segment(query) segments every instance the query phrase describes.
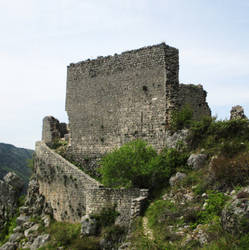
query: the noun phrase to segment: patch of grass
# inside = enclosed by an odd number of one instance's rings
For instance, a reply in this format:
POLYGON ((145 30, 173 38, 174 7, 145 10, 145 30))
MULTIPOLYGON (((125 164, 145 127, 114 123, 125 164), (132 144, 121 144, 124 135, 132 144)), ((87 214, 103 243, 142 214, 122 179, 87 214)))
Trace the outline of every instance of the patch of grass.
POLYGON ((81 238, 80 236, 80 232, 81 224, 74 224, 63 222, 57 222, 53 221, 48 229, 46 229, 46 232, 50 234, 51 238, 50 242, 44 247, 40 249, 56 249, 63 246, 66 249, 78 250, 83 249, 88 249, 90 250, 99 249, 98 238, 94 237, 85 237, 81 238))
POLYGON ((224 194, 225 193, 218 192, 212 191, 214 190, 209 190, 208 192, 207 190, 208 198, 206 201, 207 205, 204 210, 201 210, 198 215, 198 224, 206 224, 211 222, 215 219, 217 219, 217 216, 220 216, 225 203, 228 199, 224 194))

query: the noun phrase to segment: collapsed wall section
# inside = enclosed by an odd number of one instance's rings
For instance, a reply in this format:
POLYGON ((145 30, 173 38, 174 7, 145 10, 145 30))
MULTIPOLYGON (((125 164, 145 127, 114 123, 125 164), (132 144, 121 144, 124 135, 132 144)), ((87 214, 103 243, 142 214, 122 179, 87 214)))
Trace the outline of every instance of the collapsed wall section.
POLYGON ((147 47, 132 51, 125 52, 121 54, 107 57, 101 57, 94 60, 84 61, 76 64, 72 64, 68 67, 67 78, 66 110, 68 114, 71 140, 71 148, 74 155, 83 156, 103 155, 104 153, 129 141, 138 138, 142 138, 158 149, 163 148, 164 144, 163 136, 165 131, 167 109, 172 109, 175 103, 171 104, 171 96, 174 101, 176 97, 175 91, 178 83, 178 50, 163 44, 147 47))
POLYGON ((120 189, 102 188, 97 189, 91 189, 86 191, 86 198, 87 202, 86 211, 87 214, 96 213, 107 207, 114 208, 118 211, 120 215, 117 220, 116 223, 120 225, 129 225, 133 218, 140 214, 140 213, 143 208, 144 201, 147 199, 148 193, 148 189, 140 189, 136 188, 128 189, 120 189))
POLYGON ((183 108, 184 106, 188 106, 193 112, 193 117, 195 120, 199 120, 204 116, 211 116, 211 111, 206 101, 207 92, 203 89, 202 85, 184 84, 179 84, 178 97, 178 101, 179 109, 183 108))

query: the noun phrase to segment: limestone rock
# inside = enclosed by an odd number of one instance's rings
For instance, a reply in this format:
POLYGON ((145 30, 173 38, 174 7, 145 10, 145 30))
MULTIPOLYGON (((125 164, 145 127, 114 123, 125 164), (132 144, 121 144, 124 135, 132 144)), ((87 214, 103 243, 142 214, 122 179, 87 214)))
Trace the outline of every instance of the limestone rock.
POLYGON ((240 191, 234 198, 232 201, 228 202, 228 203, 223 210, 221 219, 223 228, 227 231, 231 233, 248 233, 249 227, 249 219, 248 221, 249 215, 249 186, 240 191))
POLYGON ((233 106, 230 112, 230 120, 235 119, 245 119, 246 117, 244 113, 244 110, 242 106, 238 105, 237 106, 233 106))
POLYGON ((10 236, 9 241, 10 242, 14 242, 12 243, 19 241, 23 236, 23 234, 21 233, 14 233, 10 236))
POLYGON ((32 244, 30 248, 32 250, 38 249, 39 248, 43 246, 49 241, 50 237, 50 235, 48 234, 43 234, 45 235, 41 235, 36 238, 32 244))
POLYGON ((21 180, 16 174, 12 173, 8 173, 4 178, 3 180, 0 180, 0 230, 1 230, 5 222, 12 218, 14 215, 18 206, 18 200, 24 184, 21 180))
POLYGON ((6 242, 5 244, 0 247, 0 250, 16 250, 17 248, 16 244, 15 244, 11 242, 6 242))
POLYGON ((9 172, 6 176, 5 174, 4 181, 9 185, 10 185, 16 189, 16 190, 21 189, 23 188, 24 184, 23 180, 14 173, 13 172, 9 172))
POLYGON ((48 215, 46 215, 42 217, 42 221, 43 221, 45 227, 49 227, 49 226, 51 222, 50 216, 48 215))
POLYGON ((18 217, 17 216, 16 223, 18 226, 22 225, 27 222, 29 221, 30 217, 26 216, 22 214, 18 217))
POLYGON ((38 231, 39 227, 39 224, 36 224, 34 225, 30 228, 24 231, 24 233, 25 237, 27 237, 34 233, 38 231))
POLYGON ((90 215, 86 215, 81 218, 81 235, 85 236, 94 235, 96 234, 97 228, 97 223, 96 219, 92 218, 90 215))
POLYGON ((130 250, 131 248, 131 242, 126 242, 122 244, 118 249, 119 250, 130 250))
POLYGON ((186 140, 188 135, 189 135, 189 130, 185 129, 183 130, 178 131, 173 134, 169 134, 171 133, 168 131, 166 131, 166 136, 165 138, 166 142, 166 146, 170 148, 176 148, 179 142, 184 142, 182 143, 186 144, 186 140))
POLYGON ((181 181, 186 177, 186 174, 185 173, 177 172, 176 175, 172 176, 169 181, 170 185, 173 186, 177 184, 181 181))
POLYGON ((22 227, 20 226, 18 226, 13 229, 13 233, 21 232, 22 231, 22 227))
POLYGON ((205 162, 207 158, 207 155, 205 154, 191 154, 187 161, 187 165, 191 167, 192 167, 193 170, 197 170, 201 168, 205 165, 205 162))

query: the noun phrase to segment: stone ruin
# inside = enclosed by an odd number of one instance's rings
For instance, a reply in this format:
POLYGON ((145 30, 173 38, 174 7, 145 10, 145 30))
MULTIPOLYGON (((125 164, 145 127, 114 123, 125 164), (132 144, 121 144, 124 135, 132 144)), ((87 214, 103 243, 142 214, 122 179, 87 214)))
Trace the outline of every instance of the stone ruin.
POLYGON ((239 105, 235 105, 237 106, 233 106, 230 112, 230 120, 237 119, 246 119, 247 117, 245 116, 243 107, 239 105))
POLYGON ((61 221, 79 222, 81 217, 85 214, 91 214, 106 206, 115 206, 120 213, 118 223, 128 225, 133 218, 139 215, 148 194, 148 190, 130 189, 115 189, 105 188, 98 182, 66 160, 48 147, 52 145, 62 138, 69 142, 67 153, 71 160, 80 164, 88 171, 87 163, 96 166, 95 160, 100 158, 104 154, 127 142, 141 137, 158 150, 164 148, 167 144, 167 132, 173 112, 187 105, 192 109, 194 118, 199 119, 203 116, 210 116, 211 112, 206 101, 206 93, 201 85, 180 84, 178 77, 179 65, 178 50, 163 43, 130 51, 117 55, 98 58, 69 65, 67 73, 66 108, 69 119, 69 125, 61 123, 53 117, 49 116, 44 118, 43 123, 42 141, 36 143, 35 175, 40 194, 44 197, 46 202, 51 206, 54 218, 61 221))

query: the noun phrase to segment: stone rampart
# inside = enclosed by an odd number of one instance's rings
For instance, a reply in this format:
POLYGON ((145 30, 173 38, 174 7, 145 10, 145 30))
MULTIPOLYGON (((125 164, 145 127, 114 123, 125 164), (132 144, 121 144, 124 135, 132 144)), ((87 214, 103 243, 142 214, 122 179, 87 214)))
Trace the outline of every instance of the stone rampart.
POLYGON ((35 175, 39 184, 39 193, 45 197, 46 202, 50 204, 52 208, 54 218, 59 221, 80 222, 82 215, 86 214, 95 213, 106 207, 115 206, 120 215, 117 222, 126 226, 134 216, 133 210, 140 211, 139 203, 135 209, 134 206, 134 199, 146 199, 147 195, 147 190, 131 189, 115 189, 105 188, 98 182, 56 153, 43 142, 37 142, 36 145, 35 175))
POLYGON ((46 146, 44 142, 36 142, 36 150, 35 173, 39 183, 39 191, 46 199, 46 201, 50 203, 53 210, 54 218, 59 221, 66 221, 75 222, 80 220, 81 216, 85 213, 86 203, 85 190, 101 186, 101 184, 80 170, 75 166, 56 153, 47 146, 46 146))
POLYGON ((87 156, 96 155, 102 155, 114 148, 139 137, 147 141, 156 148, 159 149, 165 145, 162 136, 165 131, 167 119, 167 114, 176 106, 178 79, 178 50, 163 43, 158 45, 131 51, 125 52, 121 54, 107 57, 101 57, 94 60, 89 60, 73 64, 68 67, 67 78, 66 110, 69 117, 69 122, 72 152, 76 155, 83 155, 87 156))

